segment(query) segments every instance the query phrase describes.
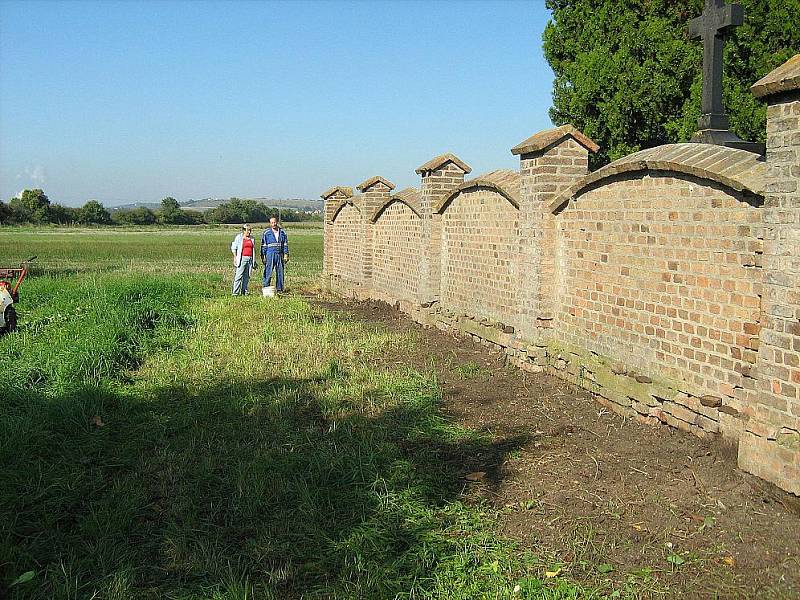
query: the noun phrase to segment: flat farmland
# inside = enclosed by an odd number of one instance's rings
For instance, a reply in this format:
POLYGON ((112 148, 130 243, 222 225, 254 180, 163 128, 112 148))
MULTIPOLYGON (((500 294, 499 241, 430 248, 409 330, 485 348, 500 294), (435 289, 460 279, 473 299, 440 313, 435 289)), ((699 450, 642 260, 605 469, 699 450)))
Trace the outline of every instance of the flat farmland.
MULTIPOLYGON (((12 266, 34 254, 38 257, 33 270, 38 275, 65 275, 83 273, 164 273, 208 275, 214 279, 232 277, 229 245, 240 228, 232 227, 213 227, 161 229, 153 228, 137 229, 54 229, 12 228, 0 229, 0 266, 12 266)), ((314 277, 321 271, 321 227, 289 225, 288 230, 290 243, 291 261, 287 268, 287 275, 297 283, 314 277)), ((264 228, 255 227, 254 235, 259 238, 264 228)))

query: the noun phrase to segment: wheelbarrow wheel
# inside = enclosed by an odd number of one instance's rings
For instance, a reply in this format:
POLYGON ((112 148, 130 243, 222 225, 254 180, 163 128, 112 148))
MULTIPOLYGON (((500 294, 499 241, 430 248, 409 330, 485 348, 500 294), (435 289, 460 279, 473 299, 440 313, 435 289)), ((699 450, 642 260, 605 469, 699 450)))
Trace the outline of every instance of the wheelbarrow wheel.
POLYGON ((5 321, 5 326, 0 332, 1 333, 5 333, 10 332, 15 330, 17 325, 17 315, 15 310, 13 306, 8 306, 5 311, 4 317, 5 321))

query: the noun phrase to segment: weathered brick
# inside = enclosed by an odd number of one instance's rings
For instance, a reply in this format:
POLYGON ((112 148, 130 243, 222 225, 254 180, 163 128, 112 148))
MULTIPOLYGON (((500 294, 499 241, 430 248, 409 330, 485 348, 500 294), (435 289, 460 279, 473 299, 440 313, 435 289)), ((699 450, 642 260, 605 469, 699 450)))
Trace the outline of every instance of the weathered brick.
POLYGON ((520 173, 496 171, 463 183, 465 170, 459 160, 438 157, 421 168, 423 183, 417 212, 402 202, 387 203, 374 222, 367 218, 370 196, 336 200, 338 212, 330 217, 326 203, 325 272, 339 278, 362 283, 367 294, 408 304, 416 297, 427 310, 412 309, 416 319, 443 329, 461 331, 490 348, 504 349, 513 365, 532 370, 542 369, 593 391, 604 405, 647 422, 663 422, 701 436, 712 434, 745 441, 739 452, 741 466, 790 490, 797 488, 785 462, 796 455, 775 448, 776 432, 800 424, 800 199, 795 179, 800 176, 799 120, 800 102, 780 96, 778 101, 791 106, 768 107, 768 154, 766 162, 747 152, 695 144, 676 144, 642 151, 585 175, 587 148, 575 136, 558 134, 557 140, 538 148, 545 136, 530 138, 520 154, 520 173))

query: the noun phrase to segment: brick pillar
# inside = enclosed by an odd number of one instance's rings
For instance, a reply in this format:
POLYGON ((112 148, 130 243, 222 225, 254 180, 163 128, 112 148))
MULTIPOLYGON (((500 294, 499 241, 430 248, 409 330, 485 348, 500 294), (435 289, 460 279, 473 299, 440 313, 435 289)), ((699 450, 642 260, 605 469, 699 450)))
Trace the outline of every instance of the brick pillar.
POLYGON ((441 258, 441 215, 432 213, 437 200, 463 183, 465 175, 471 172, 471 168, 457 157, 449 152, 431 159, 414 171, 421 176, 420 211, 422 219, 422 255, 420 263, 420 281, 418 299, 420 305, 427 306, 439 299, 441 258))
POLYGON ((588 153, 597 151, 600 147, 570 124, 541 132, 515 146, 511 151, 520 158, 520 254, 522 265, 519 273, 518 292, 520 300, 518 321, 521 325, 523 337, 534 342, 545 341, 553 320, 555 273, 555 229, 554 216, 547 206, 561 193, 578 181, 588 173, 588 153))
POLYGON ((371 295, 372 283, 372 269, 374 253, 373 248, 373 233, 374 225, 371 221, 372 215, 389 199, 391 191, 395 188, 394 184, 382 177, 376 176, 368 179, 357 186, 357 190, 361 192, 362 196, 362 261, 363 293, 367 296, 371 295))
POLYGON ((334 186, 321 195, 324 203, 324 225, 323 242, 324 246, 323 251, 323 276, 327 279, 332 274, 335 249, 333 244, 332 233, 332 221, 334 213, 340 201, 353 197, 352 187, 334 186))
POLYGON ((797 185, 800 178, 800 53, 756 83, 751 89, 754 94, 767 102, 767 163, 771 168, 766 187, 764 211, 764 282, 762 302, 762 324, 756 370, 758 381, 758 400, 750 415, 739 443, 739 464, 741 468, 767 480, 792 493, 800 495, 800 190, 797 185))

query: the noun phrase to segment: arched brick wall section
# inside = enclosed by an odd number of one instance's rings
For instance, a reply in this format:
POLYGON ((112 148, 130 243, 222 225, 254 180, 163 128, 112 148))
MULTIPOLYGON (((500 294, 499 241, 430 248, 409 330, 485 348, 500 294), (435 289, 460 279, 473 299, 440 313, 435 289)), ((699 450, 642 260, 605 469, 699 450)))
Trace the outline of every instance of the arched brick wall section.
POLYGON ((332 274, 340 277, 345 280, 356 283, 361 283, 363 279, 362 270, 363 237, 362 216, 359 208, 351 204, 345 204, 336 214, 331 225, 331 244, 333 257, 331 269, 332 274))
POLYGON ((519 229, 519 209, 506 197, 495 190, 483 186, 460 192, 441 209, 441 273, 440 302, 446 308, 480 318, 486 318, 514 325, 517 319, 517 284, 516 275, 519 229))
MULTIPOLYGON (((449 152, 436 157, 415 170, 423 179, 418 193, 409 192, 422 226, 417 300, 399 303, 418 323, 460 333, 506 354, 509 361, 528 371, 550 373, 589 390, 600 405, 648 424, 662 422, 702 437, 721 435, 738 445, 740 467, 800 495, 800 358, 800 200, 798 194, 800 53, 759 81, 752 89, 768 103, 766 158, 741 149, 700 143, 671 144, 642 150, 588 173, 588 156, 598 145, 568 124, 535 134, 511 149, 520 159, 520 171, 497 170, 464 182, 469 167, 449 152)), ((351 200, 352 190, 339 186, 326 191, 325 274, 334 245, 339 253, 334 286, 350 274, 342 261, 343 243, 332 243, 334 212, 348 201, 365 210, 359 228, 354 217, 342 214, 343 235, 361 229, 364 238, 361 262, 353 249, 346 251, 363 265, 355 296, 397 300, 387 284, 397 277, 379 273, 384 283, 375 286, 372 258, 380 262, 373 244, 375 227, 387 227, 379 236, 390 249, 401 217, 389 210, 385 223, 375 225, 394 197, 351 200)))
POLYGON ((412 301, 416 298, 419 282, 419 266, 420 262, 422 225, 420 217, 405 202, 394 200, 384 207, 378 216, 373 226, 373 286, 379 295, 398 300, 412 301))
POLYGON ((721 185, 684 174, 653 171, 620 175, 572 199, 556 217, 556 337, 561 342, 586 349, 674 383, 674 387, 699 397, 708 394, 724 398, 725 404, 740 410, 755 388, 755 379, 749 377, 757 358, 761 305, 763 235, 761 231, 761 209, 748 202, 755 200, 721 185))

